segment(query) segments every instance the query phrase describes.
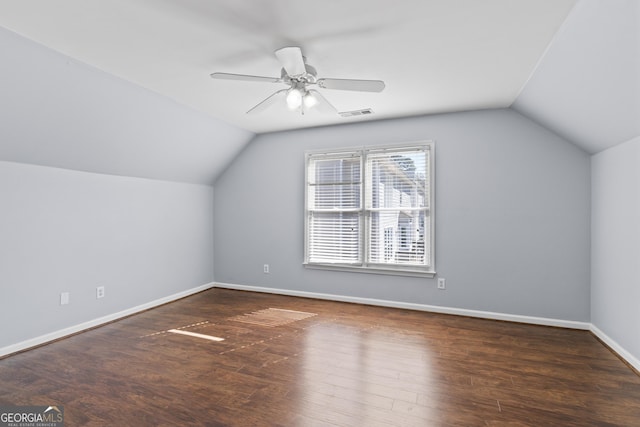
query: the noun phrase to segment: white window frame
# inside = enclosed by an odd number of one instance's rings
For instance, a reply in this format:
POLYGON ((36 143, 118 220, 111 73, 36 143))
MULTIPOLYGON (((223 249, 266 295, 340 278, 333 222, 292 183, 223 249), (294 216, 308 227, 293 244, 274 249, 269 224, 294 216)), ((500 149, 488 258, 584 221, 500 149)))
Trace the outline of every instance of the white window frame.
POLYGON ((436 273, 435 268, 435 157, 435 143, 431 141, 420 141, 409 143, 328 150, 315 150, 305 152, 305 162, 304 235, 304 267, 310 268, 384 274, 426 277, 434 277, 436 273), (370 171, 366 170, 367 158, 368 153, 377 153, 383 150, 387 150, 400 153, 412 149, 423 149, 429 151, 427 168, 428 172, 428 197, 425 210, 429 218, 428 224, 424 226, 429 228, 429 239, 423 243, 430 246, 425 266, 394 264, 381 264, 367 263, 368 251, 371 250, 368 233, 371 214, 375 210, 365 206, 365 199, 370 171), (309 230, 312 211, 309 207, 309 182, 308 171, 310 160, 324 156, 328 157, 345 155, 350 153, 360 158, 360 177, 361 182, 360 195, 360 208, 356 210, 359 214, 360 222, 360 233, 359 237, 360 251, 360 258, 358 263, 352 263, 310 262, 309 257, 310 234, 309 230))

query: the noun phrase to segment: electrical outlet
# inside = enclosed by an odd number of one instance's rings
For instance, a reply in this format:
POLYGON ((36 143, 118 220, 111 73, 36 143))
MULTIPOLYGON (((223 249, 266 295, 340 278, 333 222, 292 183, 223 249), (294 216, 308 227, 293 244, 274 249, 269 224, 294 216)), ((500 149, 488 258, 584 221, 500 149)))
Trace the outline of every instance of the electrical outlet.
POLYGON ((105 297, 105 288, 104 286, 100 286, 96 288, 96 299, 99 299, 105 297))
POLYGON ((65 305, 69 304, 70 300, 70 296, 69 292, 64 292, 60 294, 60 305, 65 305))
POLYGON ((269 264, 264 264, 263 268, 263 272, 266 274, 270 273, 269 272, 269 264))
POLYGON ((437 283, 437 288, 440 290, 445 290, 446 288, 446 283, 445 278, 438 278, 437 283))

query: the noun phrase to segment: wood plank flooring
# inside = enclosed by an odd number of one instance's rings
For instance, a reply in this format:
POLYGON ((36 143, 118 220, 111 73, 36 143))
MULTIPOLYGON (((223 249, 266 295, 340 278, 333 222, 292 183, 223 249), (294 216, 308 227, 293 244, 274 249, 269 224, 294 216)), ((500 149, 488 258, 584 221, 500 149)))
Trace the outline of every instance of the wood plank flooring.
POLYGON ((218 289, 213 289, 0 361, 0 405, 63 405, 66 426, 499 426, 640 426, 640 377, 588 332, 291 297, 218 289), (219 342, 194 336, 168 332, 173 329, 225 339, 219 342))

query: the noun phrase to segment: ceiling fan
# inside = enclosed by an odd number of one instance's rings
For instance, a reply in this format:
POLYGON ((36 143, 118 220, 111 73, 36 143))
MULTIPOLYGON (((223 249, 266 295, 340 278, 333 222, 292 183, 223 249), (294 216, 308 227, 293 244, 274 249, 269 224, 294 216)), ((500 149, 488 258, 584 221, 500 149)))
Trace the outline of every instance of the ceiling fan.
POLYGON ((350 79, 318 78, 315 68, 307 64, 300 47, 284 47, 275 51, 276 56, 282 66, 281 77, 268 77, 249 75, 218 72, 214 72, 210 76, 215 79, 278 83, 283 83, 289 86, 274 93, 247 111, 247 114, 259 113, 280 102, 286 101, 288 108, 294 111, 300 111, 303 115, 307 109, 314 108, 322 112, 338 113, 337 109, 321 94, 317 90, 308 88, 316 84, 319 88, 328 89, 370 92, 380 92, 386 87, 382 80, 364 80, 350 79))

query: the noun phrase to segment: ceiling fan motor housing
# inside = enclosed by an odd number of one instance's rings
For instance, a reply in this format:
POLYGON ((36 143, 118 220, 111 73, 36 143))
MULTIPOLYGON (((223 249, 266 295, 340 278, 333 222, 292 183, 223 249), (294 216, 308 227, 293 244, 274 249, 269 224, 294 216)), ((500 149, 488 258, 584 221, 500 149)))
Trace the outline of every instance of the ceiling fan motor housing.
POLYGON ((305 63, 305 67, 306 73, 301 75, 293 77, 289 76, 284 68, 281 69, 281 77, 283 81, 287 84, 299 83, 306 84, 315 84, 317 79, 316 78, 317 74, 316 69, 312 66, 305 63))

